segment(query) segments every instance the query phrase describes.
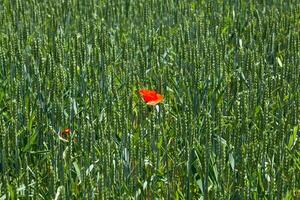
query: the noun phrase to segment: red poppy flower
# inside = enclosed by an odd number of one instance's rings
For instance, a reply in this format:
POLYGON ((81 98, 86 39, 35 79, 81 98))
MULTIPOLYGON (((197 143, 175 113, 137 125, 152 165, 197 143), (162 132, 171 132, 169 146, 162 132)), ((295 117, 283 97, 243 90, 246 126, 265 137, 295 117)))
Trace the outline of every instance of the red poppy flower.
MULTIPOLYGON (((67 142, 70 140, 71 136, 71 129, 69 128, 67 128, 63 130, 60 134, 61 139, 67 142)), ((74 138, 74 142, 78 141, 76 140, 78 139, 74 138)))
POLYGON ((63 130, 60 134, 61 137, 65 139, 66 139, 70 136, 71 132, 71 129, 69 128, 67 128, 63 130))
POLYGON ((141 89, 139 92, 141 96, 146 103, 147 105, 156 106, 156 105, 164 100, 164 96, 160 94, 153 90, 151 90, 141 89))

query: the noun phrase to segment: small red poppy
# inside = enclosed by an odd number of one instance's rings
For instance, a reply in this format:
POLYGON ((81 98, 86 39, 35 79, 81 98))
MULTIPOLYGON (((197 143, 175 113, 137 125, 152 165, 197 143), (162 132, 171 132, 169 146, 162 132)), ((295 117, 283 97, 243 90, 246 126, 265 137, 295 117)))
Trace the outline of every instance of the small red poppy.
POLYGON ((69 128, 67 128, 63 130, 60 134, 61 137, 65 139, 66 139, 70 136, 71 132, 71 129, 69 128))
MULTIPOLYGON (((69 128, 67 128, 63 130, 60 134, 61 139, 62 139, 67 142, 70 140, 71 136, 71 129, 69 128)), ((73 141, 76 142, 77 142, 77 140, 75 137, 73 141)))
POLYGON ((139 91, 139 92, 141 96, 146 103, 147 105, 156 106, 156 105, 164 100, 164 96, 160 94, 153 90, 150 90, 142 89, 140 90, 139 91))

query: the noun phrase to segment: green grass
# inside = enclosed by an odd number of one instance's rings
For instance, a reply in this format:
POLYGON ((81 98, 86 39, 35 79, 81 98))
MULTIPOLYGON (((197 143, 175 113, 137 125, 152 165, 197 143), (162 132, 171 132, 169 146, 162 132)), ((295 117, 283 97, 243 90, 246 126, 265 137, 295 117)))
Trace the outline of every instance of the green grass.
POLYGON ((244 1, 164 0, 102 0, 73 1, 1 0, 0 8, 0 199, 225 199, 300 199, 300 193, 300 115, 300 3, 296 0, 244 1), (146 106, 139 96, 138 90, 143 88, 154 89, 165 96, 165 100, 160 106, 160 112, 146 106), (65 128, 71 128, 78 142, 64 142, 56 135, 65 128))

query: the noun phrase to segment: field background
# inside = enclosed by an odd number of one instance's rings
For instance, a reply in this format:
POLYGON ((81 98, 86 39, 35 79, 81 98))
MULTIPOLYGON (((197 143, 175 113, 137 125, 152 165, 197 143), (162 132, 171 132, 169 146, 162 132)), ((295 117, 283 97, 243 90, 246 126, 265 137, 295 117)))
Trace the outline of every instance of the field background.
POLYGON ((0 199, 225 199, 300 199, 300 42, 300 2, 296 0, 231 0, 227 1, 181 0, 54 0, 0 0, 0 199), (158 112, 144 103, 137 92, 141 88, 154 89, 166 97, 158 112), (59 139, 58 132, 70 127, 78 142, 65 142, 59 139))

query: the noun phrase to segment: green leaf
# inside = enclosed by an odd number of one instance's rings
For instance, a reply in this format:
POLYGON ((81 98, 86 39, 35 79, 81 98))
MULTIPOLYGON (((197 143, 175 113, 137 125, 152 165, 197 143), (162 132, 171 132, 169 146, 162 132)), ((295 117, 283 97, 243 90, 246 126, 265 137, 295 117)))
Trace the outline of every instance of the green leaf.
POLYGON ((89 176, 94 167, 94 164, 91 164, 86 171, 86 176, 89 176))
POLYGON ((230 153, 229 156, 229 162, 232 170, 235 171, 235 161, 233 155, 233 153, 230 153))
POLYGON ((7 185, 8 193, 10 198, 8 199, 16 199, 16 192, 15 194, 14 186, 10 184, 7 185))
POLYGON ((295 126, 293 130, 293 132, 290 137, 289 139, 288 148, 289 149, 291 150, 295 145, 297 141, 298 137, 297 135, 299 127, 300 126, 295 126))
POLYGON ((26 152, 32 149, 30 148, 36 143, 37 133, 35 132, 31 134, 29 138, 29 140, 26 145, 23 149, 24 152, 26 152))
POLYGON ((81 172, 79 167, 77 161, 74 161, 73 164, 74 167, 76 172, 77 177, 79 180, 79 185, 82 181, 81 172))
POLYGON ((278 57, 276 57, 277 62, 280 67, 282 68, 283 66, 281 59, 278 57))

